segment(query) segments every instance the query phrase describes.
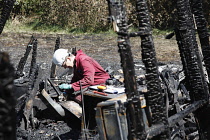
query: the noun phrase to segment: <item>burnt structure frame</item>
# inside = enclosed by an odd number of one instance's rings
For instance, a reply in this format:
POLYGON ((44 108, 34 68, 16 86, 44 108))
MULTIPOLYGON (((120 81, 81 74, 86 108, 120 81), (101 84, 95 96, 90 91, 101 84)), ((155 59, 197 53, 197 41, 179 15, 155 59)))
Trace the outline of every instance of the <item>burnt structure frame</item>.
POLYGON ((202 1, 198 0, 186 1, 180 0, 176 1, 177 15, 177 24, 175 28, 175 32, 178 46, 180 51, 180 55, 187 81, 195 88, 190 89, 191 105, 182 111, 176 113, 168 118, 165 111, 165 108, 160 106, 159 110, 163 110, 163 115, 156 111, 156 104, 164 104, 163 98, 160 94, 158 80, 157 64, 154 47, 148 9, 146 0, 137 0, 136 5, 137 17, 139 21, 139 32, 129 33, 127 32, 128 27, 126 17, 126 9, 123 0, 108 0, 110 19, 113 23, 114 29, 118 35, 118 46, 121 59, 121 64, 124 73, 126 93, 128 98, 128 112, 132 119, 128 119, 131 123, 128 139, 145 139, 146 137, 150 139, 170 139, 170 133, 167 129, 180 121, 190 113, 194 113, 195 116, 198 122, 199 137, 202 139, 208 139, 210 135, 208 132, 209 128, 204 123, 203 116, 198 113, 205 111, 209 111, 209 107, 207 106, 209 97, 209 88, 203 72, 203 67, 201 57, 199 53, 195 35, 195 28, 192 13, 195 15, 195 20, 198 28, 198 32, 204 57, 204 61, 208 75, 210 75, 209 70, 209 36, 207 31, 206 22, 202 12, 202 1), (147 83, 150 93, 148 93, 147 101, 147 105, 151 107, 151 112, 153 113, 152 120, 152 125, 149 129, 145 131, 143 122, 141 116, 137 117, 141 112, 138 108, 140 101, 136 97, 140 96, 136 90, 136 81, 132 79, 135 74, 133 67, 132 53, 130 47, 129 37, 135 37, 140 35, 142 42, 142 58, 146 68, 147 78, 147 83), (140 125, 134 125, 137 121, 140 125), (189 42, 191 38, 192 42, 189 42))

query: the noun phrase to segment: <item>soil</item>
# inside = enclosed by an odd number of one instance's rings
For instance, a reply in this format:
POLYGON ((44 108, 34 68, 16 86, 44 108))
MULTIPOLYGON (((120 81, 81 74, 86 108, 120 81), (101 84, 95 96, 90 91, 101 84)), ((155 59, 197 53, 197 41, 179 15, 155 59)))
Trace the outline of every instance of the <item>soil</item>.
MULTIPOLYGON (((46 68, 45 75, 49 77, 52 60, 52 55, 54 50, 56 38, 60 36, 60 48, 64 48, 68 49, 76 47, 77 50, 81 49, 87 54, 92 57, 96 60, 105 68, 109 66, 116 71, 121 69, 120 61, 120 57, 118 52, 117 41, 117 36, 108 34, 86 34, 82 35, 60 34, 52 34, 32 33, 34 34, 26 33, 11 33, 9 32, 0 34, 0 51, 4 52, 8 52, 10 56, 10 60, 15 69, 17 67, 18 63, 23 56, 25 52, 26 47, 32 35, 38 40, 38 46, 37 63, 45 63, 46 68)), ((79 139, 80 132, 76 129, 71 128, 70 126, 63 121, 57 121, 45 119, 46 120, 40 120, 41 122, 39 128, 34 130, 26 131, 17 129, 17 139, 20 140, 26 139, 29 140, 35 140, 42 139, 49 140, 47 139, 60 140, 79 139)), ((156 54, 158 62, 165 63, 176 63, 180 64, 180 60, 179 53, 176 41, 174 37, 171 39, 165 39, 163 35, 154 36, 154 45, 156 50, 156 54)), ((140 45, 141 39, 138 37, 130 39, 130 43, 134 60, 134 62, 141 62, 141 50, 140 45)), ((25 67, 26 70, 30 68, 31 55, 30 54, 25 67)), ((65 71, 61 67, 58 71, 65 71)))
MULTIPOLYGON (((91 34, 83 35, 57 34, 47 34, 35 33, 31 34, 27 33, 2 33, 0 36, 0 51, 4 51, 9 53, 12 64, 16 67, 20 59, 25 52, 26 47, 32 35, 38 40, 38 48, 37 63, 46 63, 49 69, 51 65, 52 54, 53 54, 55 43, 57 37, 60 37, 60 48, 64 48, 69 49, 75 47, 78 51, 78 49, 82 49, 85 53, 92 57, 100 63, 103 67, 112 66, 118 66, 120 69, 120 57, 118 52, 117 41, 117 36, 112 34, 113 35, 107 34, 99 34, 89 35, 91 34)), ((163 35, 153 37, 157 60, 161 62, 168 63, 173 62, 175 63, 180 61, 178 47, 174 36, 172 39, 165 39, 163 35)), ((130 43, 133 55, 134 61, 141 61, 141 50, 140 45, 141 40, 138 36, 130 39, 130 43)), ((27 62, 30 63, 30 61, 27 62)))

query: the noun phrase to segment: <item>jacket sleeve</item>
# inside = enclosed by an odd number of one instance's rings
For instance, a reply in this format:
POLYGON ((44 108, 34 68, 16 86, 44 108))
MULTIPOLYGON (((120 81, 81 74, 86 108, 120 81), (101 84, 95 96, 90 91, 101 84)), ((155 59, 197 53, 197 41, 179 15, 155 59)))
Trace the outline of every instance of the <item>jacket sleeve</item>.
MULTIPOLYGON (((89 59, 85 59, 80 62, 80 66, 82 69, 83 73, 83 77, 80 81, 81 81, 81 84, 83 88, 86 87, 87 87, 93 84, 94 82, 95 69, 93 63, 92 65, 92 61, 89 59)), ((74 91, 76 91, 80 90, 80 85, 79 81, 75 81, 75 82, 72 83, 72 88, 73 86, 74 91)))

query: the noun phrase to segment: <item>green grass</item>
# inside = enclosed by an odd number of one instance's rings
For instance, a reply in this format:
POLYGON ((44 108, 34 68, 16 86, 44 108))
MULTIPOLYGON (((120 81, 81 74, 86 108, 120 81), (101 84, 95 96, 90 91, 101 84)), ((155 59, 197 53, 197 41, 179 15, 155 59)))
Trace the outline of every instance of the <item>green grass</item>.
POLYGON ((157 29, 153 29, 153 35, 166 35, 174 31, 172 30, 174 29, 161 30, 157 29))
POLYGON ((87 30, 86 28, 87 32, 84 32, 84 29, 78 28, 65 28, 58 25, 47 25, 43 23, 36 19, 31 20, 29 21, 25 19, 21 19, 21 22, 17 20, 10 20, 12 19, 8 20, 4 28, 3 32, 11 32, 22 33, 20 32, 29 33, 40 33, 61 34, 95 34, 106 33, 111 35, 115 35, 116 34, 111 27, 106 31, 97 31, 93 32, 87 30))
MULTIPOLYGON (((105 31, 103 30, 98 29, 97 31, 92 31, 91 29, 73 28, 68 28, 62 27, 58 25, 47 25, 39 21, 38 18, 22 18, 18 20, 8 20, 4 28, 3 32, 15 32, 22 33, 20 32, 37 33, 47 33, 54 34, 52 33, 67 34, 99 34, 104 33, 112 35, 116 35, 116 34, 111 26, 106 30, 105 31)), ((173 29, 164 30, 154 29, 153 28, 152 33, 154 36, 159 35, 166 35, 174 31, 173 30, 173 29)), ((133 27, 131 27, 130 29, 129 27, 129 32, 138 32, 138 29, 133 27)), ((209 31, 210 33, 210 30, 209 31)))
POLYGON ((31 33, 35 32, 36 33, 59 33, 68 34, 68 31, 65 29, 59 26, 55 25, 47 25, 40 22, 36 19, 35 19, 31 21, 27 21, 27 23, 25 19, 22 19, 24 20, 20 20, 22 21, 20 22, 16 20, 8 20, 4 28, 4 32, 19 32, 17 33, 26 32, 31 33))

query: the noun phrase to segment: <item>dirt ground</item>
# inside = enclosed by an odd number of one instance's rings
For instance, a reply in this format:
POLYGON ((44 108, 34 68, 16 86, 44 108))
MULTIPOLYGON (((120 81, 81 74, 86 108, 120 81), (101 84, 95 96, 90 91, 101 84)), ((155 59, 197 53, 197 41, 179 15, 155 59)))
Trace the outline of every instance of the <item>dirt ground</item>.
MULTIPOLYGON (((82 49, 85 53, 97 60, 99 63, 105 67, 108 66, 116 66, 120 65, 120 59, 118 51, 117 42, 117 35, 104 34, 84 35, 48 34, 42 34, 36 33, 32 34, 26 33, 2 33, 0 36, 0 51, 5 51, 9 53, 12 64, 16 67, 20 59, 25 52, 26 47, 32 35, 38 40, 38 48, 37 63, 46 63, 49 68, 51 65, 52 54, 53 54, 55 43, 57 37, 60 37, 60 48, 64 48, 69 49, 75 47, 78 49, 82 49)), ((154 43, 156 52, 157 60, 161 62, 175 62, 180 61, 178 48, 176 41, 174 37, 169 40, 164 38, 164 36, 154 36, 154 43)), ((133 55, 134 61, 138 61, 141 60, 141 51, 140 44, 141 41, 139 37, 135 37, 130 39, 130 43, 133 55)))
MULTIPOLYGON (((120 59, 118 51, 117 42, 117 35, 103 34, 86 35, 54 34, 46 34, 36 33, 32 34, 26 33, 11 33, 2 33, 0 36, 0 51, 8 52, 10 56, 10 60, 15 69, 17 67, 18 63, 23 56, 25 52, 26 47, 32 35, 38 40, 38 46, 37 63, 46 63, 46 70, 45 72, 47 76, 50 72, 52 56, 54 49, 56 39, 60 36, 60 48, 64 48, 69 49, 75 47, 78 51, 78 49, 82 49, 85 53, 92 57, 96 60, 105 68, 109 66, 113 69, 117 70, 121 69, 120 63, 120 59)), ((26 139, 30 140, 45 139, 61 140, 73 139, 77 139, 79 132, 68 127, 68 125, 61 121, 57 122, 50 120, 42 120, 45 121, 41 124, 39 129, 28 132, 24 131, 18 130, 17 135, 17 139, 20 140, 26 139)), ((164 63, 180 63, 179 53, 176 41, 174 37, 170 40, 164 39, 164 36, 154 36, 154 43, 156 52, 157 60, 164 63)), ((134 38, 130 38, 130 42, 133 55, 134 61, 137 62, 141 61, 141 52, 140 43, 141 41, 139 37, 134 38)), ((30 54, 28 60, 26 64, 26 68, 30 66, 30 54)))

